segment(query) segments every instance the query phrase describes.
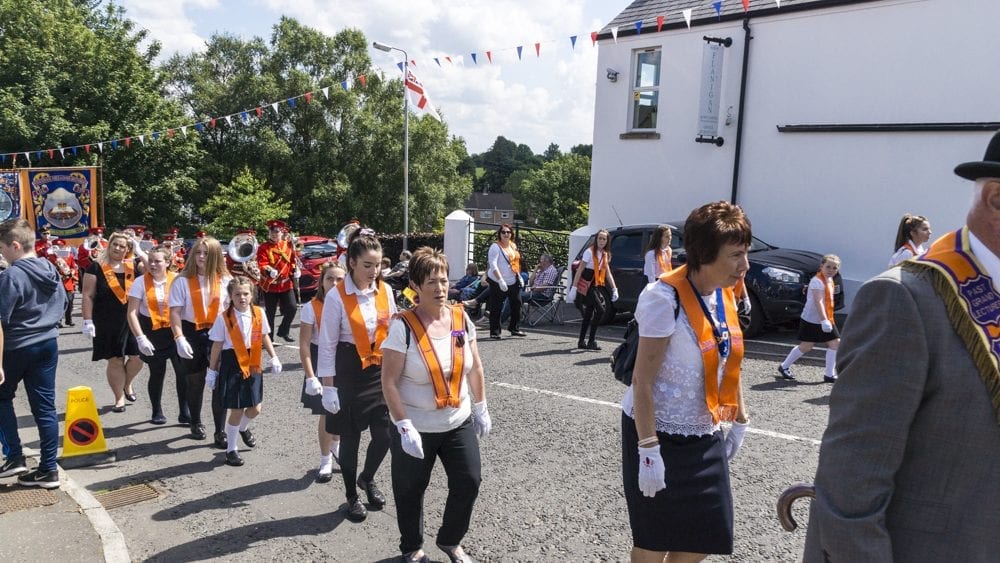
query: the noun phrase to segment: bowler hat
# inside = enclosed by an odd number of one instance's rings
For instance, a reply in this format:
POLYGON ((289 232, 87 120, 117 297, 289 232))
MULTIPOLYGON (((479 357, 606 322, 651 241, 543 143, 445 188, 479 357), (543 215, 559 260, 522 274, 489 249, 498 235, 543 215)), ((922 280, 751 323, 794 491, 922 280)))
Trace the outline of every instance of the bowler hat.
POLYGON ((983 160, 963 163, 956 166, 955 173, 964 178, 975 181, 980 178, 987 177, 993 177, 1000 178, 1000 132, 997 132, 992 138, 986 150, 983 160))

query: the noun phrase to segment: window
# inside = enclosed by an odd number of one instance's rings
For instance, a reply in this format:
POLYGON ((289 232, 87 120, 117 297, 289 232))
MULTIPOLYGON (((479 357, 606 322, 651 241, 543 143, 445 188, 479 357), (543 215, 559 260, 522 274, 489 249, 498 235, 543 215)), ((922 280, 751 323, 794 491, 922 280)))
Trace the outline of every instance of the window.
POLYGON ((656 129, 660 80, 661 52, 658 48, 637 50, 634 55, 634 78, 632 91, 631 120, 631 130, 656 129))
POLYGON ((489 219, 493 218, 493 212, 490 210, 483 210, 481 211, 480 212, 480 218, 489 219))
POLYGON ((508 212, 501 212, 501 218, 503 219, 507 219, 510 217, 510 213, 508 212))
POLYGON ((622 233, 615 235, 611 242, 612 267, 617 268, 642 268, 644 261, 644 251, 642 243, 644 233, 640 231, 629 233, 622 233))

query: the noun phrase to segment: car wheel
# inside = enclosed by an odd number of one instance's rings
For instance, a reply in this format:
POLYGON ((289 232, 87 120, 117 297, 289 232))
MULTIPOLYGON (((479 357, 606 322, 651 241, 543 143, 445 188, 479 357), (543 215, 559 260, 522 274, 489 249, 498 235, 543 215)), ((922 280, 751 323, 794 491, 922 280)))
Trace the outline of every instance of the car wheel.
POLYGON ((751 303, 751 309, 748 315, 741 311, 739 315, 740 325, 744 338, 751 338, 757 336, 762 332, 764 324, 764 314, 759 299, 751 292, 749 296, 751 303))

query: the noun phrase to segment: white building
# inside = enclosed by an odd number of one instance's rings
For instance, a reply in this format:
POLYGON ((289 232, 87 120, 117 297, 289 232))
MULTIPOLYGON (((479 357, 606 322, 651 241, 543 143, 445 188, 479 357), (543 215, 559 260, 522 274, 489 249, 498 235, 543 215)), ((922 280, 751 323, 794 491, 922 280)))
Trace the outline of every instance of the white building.
POLYGON ((751 37, 745 84, 745 101, 740 132, 740 100, 745 49, 744 10, 740 0, 724 0, 720 18, 709 0, 636 0, 600 32, 589 229, 605 226, 682 219, 701 203, 733 197, 738 143, 740 152, 735 200, 749 213, 757 236, 772 244, 841 255, 848 301, 861 282, 885 269, 903 212, 927 215, 937 236, 961 226, 969 205, 972 185, 952 174, 956 163, 981 159, 993 130, 1000 129, 1000 32, 1000 2, 989 0, 783 0, 752 0, 748 20, 751 37), (723 146, 697 142, 706 37, 731 38, 720 73, 718 132, 723 146), (690 29, 682 17, 684 9, 692 9, 690 29), (666 16, 661 31, 657 32, 657 16, 666 16))

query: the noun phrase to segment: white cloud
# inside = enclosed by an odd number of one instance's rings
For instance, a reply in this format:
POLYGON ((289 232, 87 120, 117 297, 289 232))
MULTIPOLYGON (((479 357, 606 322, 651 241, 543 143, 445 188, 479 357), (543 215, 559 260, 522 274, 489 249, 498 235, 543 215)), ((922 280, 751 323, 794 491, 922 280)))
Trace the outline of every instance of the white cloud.
POLYGON ((188 9, 212 10, 219 7, 219 0, 173 0, 169 2, 163 2, 143 0, 120 0, 119 2, 126 10, 126 16, 148 31, 151 38, 160 42, 163 47, 163 53, 168 56, 176 52, 184 54, 194 51, 204 50, 206 40, 195 32, 195 23, 187 13, 188 9))

